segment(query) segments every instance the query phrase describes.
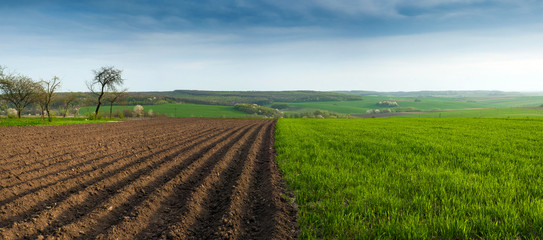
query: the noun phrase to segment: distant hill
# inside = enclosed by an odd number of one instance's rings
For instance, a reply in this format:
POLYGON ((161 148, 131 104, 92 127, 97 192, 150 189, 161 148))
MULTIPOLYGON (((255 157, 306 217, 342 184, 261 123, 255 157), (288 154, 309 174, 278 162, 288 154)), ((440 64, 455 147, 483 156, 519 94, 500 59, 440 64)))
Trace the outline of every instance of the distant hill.
POLYGON ((459 98, 488 97, 508 97, 531 96, 543 96, 543 92, 516 92, 494 91, 477 90, 469 91, 426 91, 386 92, 367 91, 359 90, 355 90, 351 91, 334 91, 334 92, 347 94, 359 96, 379 96, 402 97, 436 97, 459 98))
POLYGON ((162 92, 146 92, 143 94, 172 98, 180 102, 200 104, 221 105, 230 105, 232 106, 238 103, 252 103, 262 105, 267 105, 276 102, 310 102, 333 101, 341 101, 362 100, 362 97, 351 94, 340 93, 336 92, 304 91, 211 91, 189 90, 174 90, 176 91, 162 92))

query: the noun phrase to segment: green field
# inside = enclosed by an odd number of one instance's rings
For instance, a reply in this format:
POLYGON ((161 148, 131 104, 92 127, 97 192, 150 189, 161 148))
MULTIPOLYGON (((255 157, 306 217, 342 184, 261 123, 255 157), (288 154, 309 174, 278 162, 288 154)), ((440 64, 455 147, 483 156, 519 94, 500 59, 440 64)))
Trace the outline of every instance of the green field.
POLYGON ((543 108, 485 108, 481 109, 476 109, 460 110, 437 112, 427 112, 417 113, 406 115, 392 116, 395 118, 461 118, 471 117, 484 118, 492 118, 499 117, 503 118, 510 117, 543 117, 543 108))
MULTIPOLYGON (((163 104, 161 105, 143 105, 145 111, 153 110, 154 113, 164 114, 169 117, 181 117, 185 118, 190 117, 207 117, 212 118, 227 117, 234 118, 251 117, 245 113, 236 110, 231 106, 206 105, 196 104, 163 104)), ((124 109, 133 110, 134 106, 114 106, 112 111, 121 111, 124 109)), ((95 107, 88 107, 80 109, 80 115, 85 115, 89 111, 93 112, 95 109, 95 107)), ((109 106, 102 106, 99 111, 103 113, 103 116, 109 116, 109 106)))
POLYGON ((287 112, 309 112, 317 110, 324 110, 344 114, 365 114, 367 109, 381 109, 387 107, 382 107, 375 105, 380 101, 391 99, 396 100, 400 107, 407 108, 412 107, 422 111, 453 109, 460 109, 484 107, 487 105, 475 102, 469 102, 465 100, 460 100, 445 98, 419 98, 420 102, 415 102, 415 98, 398 98, 378 97, 368 96, 363 98, 365 100, 349 101, 339 101, 317 102, 291 103, 287 103, 292 108, 284 110, 287 112))
POLYGON ((301 238, 350 239, 384 238, 397 239, 530 239, 543 237, 543 180, 540 176, 543 171, 543 155, 540 150, 543 145, 543 119, 525 118, 498 119, 460 118, 438 119, 280 119, 277 124, 276 139, 277 159, 290 189, 294 190, 299 208, 299 224, 302 230, 301 238))
POLYGON ((48 122, 46 118, 44 122, 40 117, 24 117, 20 119, 16 118, 0 118, 0 126, 37 126, 60 125, 82 124, 95 123, 107 122, 111 121, 120 120, 122 119, 108 119, 94 120, 90 121, 85 118, 64 118, 60 117, 54 118, 53 122, 48 122))
POLYGON ((532 107, 541 106, 543 103, 543 97, 539 96, 526 96, 522 97, 497 97, 475 98, 471 98, 468 100, 483 104, 487 107, 532 107))
POLYGON ((459 109, 488 108, 519 107, 535 107, 543 104, 543 97, 524 97, 480 98, 455 98, 433 97, 423 97, 419 98, 409 97, 393 97, 371 96, 363 96, 364 100, 346 101, 305 102, 294 102, 286 103, 291 107, 283 110, 288 113, 307 112, 312 112, 318 110, 323 110, 343 114, 365 114, 367 109, 382 109, 387 107, 381 107, 376 105, 379 101, 388 100, 393 100, 397 102, 401 108, 413 108, 422 111, 435 111, 459 109), (416 99, 421 100, 416 103, 416 99))

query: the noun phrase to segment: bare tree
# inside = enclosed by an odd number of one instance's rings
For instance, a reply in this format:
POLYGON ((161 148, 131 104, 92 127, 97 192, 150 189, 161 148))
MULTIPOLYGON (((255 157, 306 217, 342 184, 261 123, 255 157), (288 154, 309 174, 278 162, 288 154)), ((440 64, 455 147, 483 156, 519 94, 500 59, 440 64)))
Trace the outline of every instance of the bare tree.
POLYGON ((35 102, 40 109, 40 115, 43 122, 45 118, 45 107, 46 99, 45 101, 46 96, 46 92, 44 88, 41 84, 36 84, 36 91, 34 95, 33 96, 34 100, 32 101, 35 102))
POLYGON ((42 111, 42 120, 43 118, 43 111, 44 109, 47 114, 49 123, 50 122, 52 122, 52 116, 50 111, 50 107, 54 97, 55 97, 56 93, 55 92, 60 86, 60 79, 56 76, 54 76, 51 80, 47 81, 43 80, 39 82, 39 85, 37 93, 37 99, 36 99, 39 104, 42 111))
POLYGON ((69 110, 70 109, 74 107, 74 104, 77 98, 78 97, 76 93, 72 92, 70 92, 64 97, 63 104, 63 108, 62 113, 64 118, 66 117, 69 110))
POLYGON ((37 84, 31 78, 21 75, 9 74, 4 72, 5 68, 0 66, 0 91, 2 94, 0 97, 1 98, 10 103, 16 108, 17 112, 18 118, 21 118, 21 114, 23 110, 35 100, 34 95, 36 94, 37 84))
POLYGON ((87 82, 87 86, 90 91, 97 96, 97 106, 95 112, 96 115, 98 115, 100 106, 101 106, 103 98, 105 93, 116 89, 123 84, 124 80, 121 76, 122 70, 116 69, 111 66, 103 67, 98 70, 93 70, 95 77, 91 82, 87 82))
POLYGON ((120 91, 116 90, 111 91, 113 92, 108 93, 104 100, 107 102, 109 102, 110 105, 109 118, 112 118, 112 110, 113 104, 119 101, 126 96, 127 92, 127 89, 125 88, 120 91))

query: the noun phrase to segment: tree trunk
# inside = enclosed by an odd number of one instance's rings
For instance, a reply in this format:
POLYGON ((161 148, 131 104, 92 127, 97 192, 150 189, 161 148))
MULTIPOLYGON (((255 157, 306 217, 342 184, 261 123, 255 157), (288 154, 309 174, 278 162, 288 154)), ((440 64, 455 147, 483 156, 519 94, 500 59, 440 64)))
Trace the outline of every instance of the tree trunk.
POLYGON ((48 121, 51 122, 52 122, 52 118, 49 108, 46 108, 46 110, 48 117, 48 121))
POLYGON ((40 107, 40 114, 42 119, 42 123, 44 120, 44 108, 42 107, 40 107))
POLYGON ((98 112, 101 105, 102 98, 104 94, 103 88, 102 91, 98 98, 98 104, 95 112, 95 116, 98 116, 98 112))

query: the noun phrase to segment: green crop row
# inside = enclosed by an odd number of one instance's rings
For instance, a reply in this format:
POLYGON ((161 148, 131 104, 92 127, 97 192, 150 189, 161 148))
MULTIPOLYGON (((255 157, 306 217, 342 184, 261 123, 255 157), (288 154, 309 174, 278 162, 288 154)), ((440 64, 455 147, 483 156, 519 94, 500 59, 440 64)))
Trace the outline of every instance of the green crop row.
POLYGON ((348 239, 372 239, 376 238, 395 239, 530 239, 543 237, 543 156, 543 119, 280 119, 277 124, 276 139, 277 159, 289 187, 295 192, 296 202, 299 206, 299 224, 302 230, 301 238, 348 239))

